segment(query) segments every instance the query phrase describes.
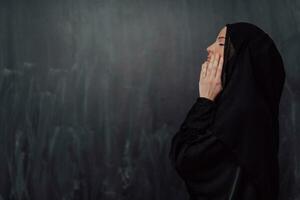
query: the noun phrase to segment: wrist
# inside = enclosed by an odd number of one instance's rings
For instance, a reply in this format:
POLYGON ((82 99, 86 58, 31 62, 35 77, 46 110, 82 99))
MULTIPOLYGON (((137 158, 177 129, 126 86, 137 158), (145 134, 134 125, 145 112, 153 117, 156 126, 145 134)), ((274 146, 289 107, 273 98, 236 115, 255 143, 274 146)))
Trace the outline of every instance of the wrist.
POLYGON ((199 98, 202 98, 210 100, 210 101, 214 101, 214 99, 210 97, 206 96, 200 96, 199 94, 199 98))

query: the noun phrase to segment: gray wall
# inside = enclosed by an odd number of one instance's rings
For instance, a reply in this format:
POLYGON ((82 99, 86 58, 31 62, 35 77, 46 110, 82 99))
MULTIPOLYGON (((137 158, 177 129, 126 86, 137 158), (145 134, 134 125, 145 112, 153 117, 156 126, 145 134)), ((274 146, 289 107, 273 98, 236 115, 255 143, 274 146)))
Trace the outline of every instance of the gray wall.
POLYGON ((300 200, 300 144, 299 124, 300 106, 299 70, 300 62, 300 0, 257 0, 245 1, 229 0, 225 1, 207 0, 75 0, 11 0, 6 2, 2 0, 0 10, 0 191, 1 199, 66 199, 96 199, 111 200, 119 199, 142 200, 185 199, 187 195, 184 184, 170 165, 167 155, 171 139, 198 94, 198 77, 201 64, 207 55, 206 48, 215 38, 218 32, 225 24, 240 21, 255 23, 271 35, 283 56, 286 67, 287 78, 282 99, 280 119, 281 135, 280 149, 281 189, 281 200, 300 200))

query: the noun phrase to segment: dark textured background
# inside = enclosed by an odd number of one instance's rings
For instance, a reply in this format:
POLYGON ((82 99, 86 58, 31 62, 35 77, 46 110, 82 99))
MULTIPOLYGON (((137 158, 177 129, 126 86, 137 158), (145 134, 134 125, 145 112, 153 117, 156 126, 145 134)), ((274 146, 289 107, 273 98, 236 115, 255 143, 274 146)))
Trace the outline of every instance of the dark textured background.
POLYGON ((299 87, 300 45, 300 0, 256 0, 246 1, 228 0, 224 1, 208 0, 63 0, 2 0, 0 10, 0 195, 0 199, 25 199, 42 200, 67 199, 136 200, 184 200, 187 196, 184 184, 170 165, 167 155, 171 139, 198 94, 198 77, 201 64, 207 55, 206 48, 215 38, 220 29, 227 23, 246 21, 256 24, 269 33, 276 43, 284 59, 287 77, 281 104, 280 122, 281 130, 280 155, 281 200, 300 200, 300 141, 299 104, 300 92, 299 87))

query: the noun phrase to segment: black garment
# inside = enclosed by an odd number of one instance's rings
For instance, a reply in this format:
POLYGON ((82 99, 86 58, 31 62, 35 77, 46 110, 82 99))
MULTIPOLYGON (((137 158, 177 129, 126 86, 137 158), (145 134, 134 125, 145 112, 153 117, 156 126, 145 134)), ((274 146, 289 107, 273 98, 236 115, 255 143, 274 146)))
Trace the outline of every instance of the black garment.
POLYGON ((222 81, 223 89, 214 101, 199 96, 178 131, 172 139, 169 156, 174 167, 185 182, 191 199, 224 200, 230 199, 235 200, 274 200, 278 199, 279 184, 278 179, 279 172, 278 157, 278 133, 279 129, 278 116, 278 109, 285 76, 282 59, 273 41, 267 34, 257 27, 248 23, 227 24, 224 54, 224 63, 222 73, 222 81), (234 182, 237 177, 239 182, 234 182), (234 189, 232 198, 232 188, 234 189))
POLYGON ((170 154, 172 163, 179 174, 185 181, 190 196, 190 200, 233 200, 237 199, 244 200, 255 200, 254 196, 258 195, 254 188, 253 184, 249 180, 239 166, 234 156, 224 145, 208 128, 211 124, 213 119, 213 113, 216 108, 215 102, 203 97, 198 97, 186 117, 179 130, 172 140, 172 148, 170 154))

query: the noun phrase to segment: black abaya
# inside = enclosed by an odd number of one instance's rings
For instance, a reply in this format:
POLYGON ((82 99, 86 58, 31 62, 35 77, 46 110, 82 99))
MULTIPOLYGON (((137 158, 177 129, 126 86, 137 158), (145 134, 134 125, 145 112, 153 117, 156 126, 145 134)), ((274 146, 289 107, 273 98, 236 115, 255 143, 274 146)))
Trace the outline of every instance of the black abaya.
POLYGON ((185 182, 191 200, 260 200, 277 200, 279 187, 278 176, 279 171, 278 160, 278 109, 285 76, 282 59, 273 41, 267 34, 257 27, 248 23, 227 24, 224 53, 224 63, 222 73, 222 81, 223 89, 214 101, 202 97, 198 97, 179 129, 172 139, 169 156, 172 164, 185 182))

